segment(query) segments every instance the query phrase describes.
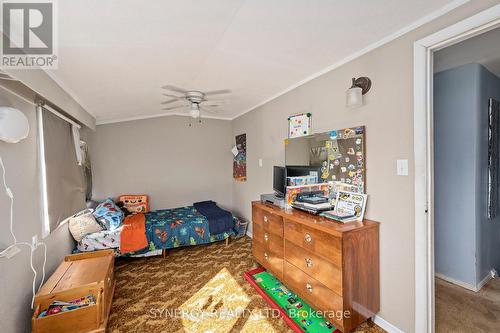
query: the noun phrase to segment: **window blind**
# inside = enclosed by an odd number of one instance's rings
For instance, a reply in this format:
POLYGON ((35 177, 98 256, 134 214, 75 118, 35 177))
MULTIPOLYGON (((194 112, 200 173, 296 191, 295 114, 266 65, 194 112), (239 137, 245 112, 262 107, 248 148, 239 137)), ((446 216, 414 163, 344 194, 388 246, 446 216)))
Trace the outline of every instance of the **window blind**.
POLYGON ((83 170, 77 163, 75 151, 75 145, 73 137, 71 124, 53 114, 49 110, 42 109, 39 115, 41 118, 41 138, 43 146, 43 152, 42 157, 44 165, 43 171, 45 175, 44 183, 45 193, 44 204, 46 210, 44 218, 48 219, 49 232, 55 230, 60 223, 65 219, 79 211, 85 208, 85 196, 83 174, 83 170))

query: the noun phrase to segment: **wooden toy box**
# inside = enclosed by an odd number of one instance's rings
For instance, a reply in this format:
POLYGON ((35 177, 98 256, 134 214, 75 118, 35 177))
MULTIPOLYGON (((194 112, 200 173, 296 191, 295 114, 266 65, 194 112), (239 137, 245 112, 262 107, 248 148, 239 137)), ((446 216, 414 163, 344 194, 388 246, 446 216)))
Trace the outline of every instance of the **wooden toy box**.
POLYGON ((114 254, 113 249, 93 252, 68 255, 36 295, 34 305, 35 310, 32 319, 32 332, 38 333, 45 332, 55 333, 70 332, 76 333, 83 332, 105 332, 114 290, 114 254), (95 297, 96 304, 69 311, 38 318, 39 314, 46 309, 54 300, 63 301, 70 301, 91 294, 95 297))

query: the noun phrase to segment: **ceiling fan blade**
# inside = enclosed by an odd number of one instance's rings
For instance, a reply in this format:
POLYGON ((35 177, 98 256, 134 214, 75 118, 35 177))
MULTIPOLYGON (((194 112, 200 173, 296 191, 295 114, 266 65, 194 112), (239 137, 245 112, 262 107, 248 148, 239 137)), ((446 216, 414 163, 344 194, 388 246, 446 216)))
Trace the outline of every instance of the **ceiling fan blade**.
POLYGON ((161 109, 163 110, 172 110, 184 108, 187 106, 185 105, 178 105, 180 106, 176 106, 165 108, 161 109))
POLYGON ((173 99, 159 103, 163 105, 168 104, 175 102, 177 102, 180 100, 178 99, 173 99))
POLYGON ((182 96, 178 96, 170 94, 163 93, 163 95, 169 97, 174 98, 180 100, 180 99, 184 99, 186 97, 182 96))
POLYGON ((230 103, 230 101, 226 99, 215 99, 209 98, 211 99, 204 99, 203 103, 212 104, 226 104, 230 103))
POLYGON ((188 91, 188 90, 171 85, 165 85, 161 88, 169 90, 183 94, 187 93, 188 91))
POLYGON ((211 95, 224 94, 231 93, 232 91, 228 89, 222 89, 224 90, 219 90, 209 91, 204 93, 205 96, 211 95))

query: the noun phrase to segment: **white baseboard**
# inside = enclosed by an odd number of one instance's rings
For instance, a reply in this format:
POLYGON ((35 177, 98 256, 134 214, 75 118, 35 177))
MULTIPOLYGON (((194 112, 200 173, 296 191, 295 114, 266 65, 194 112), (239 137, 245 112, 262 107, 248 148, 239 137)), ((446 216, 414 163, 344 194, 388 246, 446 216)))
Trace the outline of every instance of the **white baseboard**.
POLYGON ((253 233, 249 230, 248 229, 246 235, 251 238, 253 238, 253 233))
POLYGON ((484 279, 480 281, 477 286, 477 291, 481 290, 481 288, 489 282, 492 278, 492 274, 490 272, 488 275, 483 278, 484 279))
POLYGON ((490 273, 482 280, 476 285, 474 285, 461 281, 455 279, 444 275, 439 273, 435 273, 435 277, 459 286, 466 289, 476 292, 477 292, 492 278, 490 273))
POLYGON ((380 327, 389 333, 403 333, 405 332, 394 325, 390 323, 381 317, 377 315, 376 314, 373 318, 373 322, 380 327))

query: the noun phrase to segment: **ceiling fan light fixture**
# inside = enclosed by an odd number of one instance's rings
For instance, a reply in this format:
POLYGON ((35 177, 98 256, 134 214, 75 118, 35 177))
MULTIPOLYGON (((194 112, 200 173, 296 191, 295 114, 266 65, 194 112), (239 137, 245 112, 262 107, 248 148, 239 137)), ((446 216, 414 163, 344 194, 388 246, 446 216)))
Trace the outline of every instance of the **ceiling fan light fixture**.
POLYGON ((200 113, 199 104, 195 103, 192 103, 191 106, 190 111, 189 113, 191 117, 195 119, 200 117, 200 113))

